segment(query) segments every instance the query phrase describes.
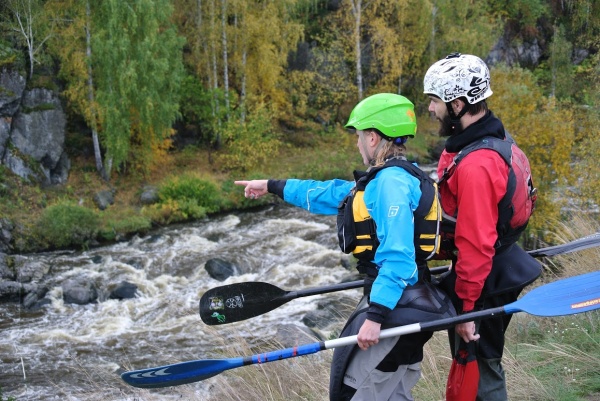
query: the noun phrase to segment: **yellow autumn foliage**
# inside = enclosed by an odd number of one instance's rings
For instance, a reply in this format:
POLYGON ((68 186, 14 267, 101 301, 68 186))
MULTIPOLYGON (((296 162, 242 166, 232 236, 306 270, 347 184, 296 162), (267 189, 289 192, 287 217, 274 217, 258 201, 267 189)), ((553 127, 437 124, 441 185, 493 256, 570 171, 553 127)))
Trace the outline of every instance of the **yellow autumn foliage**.
POLYGON ((572 148, 575 136, 573 112, 569 104, 560 104, 554 98, 544 96, 535 81, 533 74, 529 71, 512 67, 500 66, 491 70, 493 95, 490 99, 489 105, 493 112, 503 121, 504 125, 527 155, 531 165, 534 183, 538 189, 538 201, 536 210, 530 224, 531 229, 540 230, 548 219, 558 219, 562 208, 568 200, 562 195, 573 178, 570 167, 572 148))

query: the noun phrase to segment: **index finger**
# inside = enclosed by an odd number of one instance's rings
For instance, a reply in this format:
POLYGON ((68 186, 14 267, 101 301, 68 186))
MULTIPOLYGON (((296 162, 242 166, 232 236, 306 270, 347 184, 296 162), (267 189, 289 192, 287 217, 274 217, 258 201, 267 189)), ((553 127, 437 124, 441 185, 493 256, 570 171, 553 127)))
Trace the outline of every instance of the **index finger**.
POLYGON ((250 181, 234 181, 234 184, 239 185, 246 186, 248 185, 250 181))

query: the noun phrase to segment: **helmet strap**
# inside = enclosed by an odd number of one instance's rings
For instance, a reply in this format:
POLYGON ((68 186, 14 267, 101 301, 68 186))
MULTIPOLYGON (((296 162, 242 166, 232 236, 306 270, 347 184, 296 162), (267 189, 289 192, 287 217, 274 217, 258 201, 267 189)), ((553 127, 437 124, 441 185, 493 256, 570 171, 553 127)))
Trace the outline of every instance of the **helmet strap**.
POLYGON ((464 116, 469 109, 470 104, 465 102, 463 107, 461 111, 457 114, 453 110, 451 102, 447 102, 446 105, 450 117, 451 125, 451 134, 454 134, 458 132, 462 131, 462 127, 460 119, 464 116))

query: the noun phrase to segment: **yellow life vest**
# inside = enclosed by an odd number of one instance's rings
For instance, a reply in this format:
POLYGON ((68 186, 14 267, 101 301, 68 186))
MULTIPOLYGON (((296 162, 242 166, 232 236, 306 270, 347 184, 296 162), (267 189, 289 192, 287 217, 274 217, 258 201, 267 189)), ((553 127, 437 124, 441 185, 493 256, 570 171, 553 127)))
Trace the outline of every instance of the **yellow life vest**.
POLYGON ((355 172, 356 186, 350 194, 343 200, 338 208, 338 238, 340 247, 344 253, 351 253, 360 260, 371 261, 379 244, 376 234, 376 226, 366 207, 364 200, 364 190, 369 183, 381 169, 393 166, 401 167, 420 180, 420 188, 422 193, 417 209, 413 212, 415 229, 414 238, 416 257, 419 262, 434 258, 439 251, 441 241, 440 224, 442 220, 442 210, 439 198, 437 183, 418 167, 403 158, 394 158, 387 161, 383 166, 370 169, 368 172, 355 172))

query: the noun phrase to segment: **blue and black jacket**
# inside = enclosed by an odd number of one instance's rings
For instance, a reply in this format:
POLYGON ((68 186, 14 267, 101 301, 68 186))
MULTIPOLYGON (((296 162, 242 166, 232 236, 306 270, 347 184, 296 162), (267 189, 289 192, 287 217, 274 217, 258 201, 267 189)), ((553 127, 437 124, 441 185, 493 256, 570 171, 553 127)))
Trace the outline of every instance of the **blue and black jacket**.
MULTIPOLYGON (((366 318, 375 322, 382 323, 391 310, 397 305, 405 288, 416 283, 419 275, 415 260, 413 211, 417 208, 421 196, 420 181, 401 167, 391 167, 380 170, 364 189, 364 201, 368 212, 376 224, 376 233, 379 244, 376 250, 373 261, 378 273, 370 291, 370 306, 366 318)), ((355 186, 355 182, 335 179, 323 181, 288 179, 289 180, 269 180, 268 186, 269 192, 276 194, 289 203, 316 214, 337 215, 339 205, 355 186)))

